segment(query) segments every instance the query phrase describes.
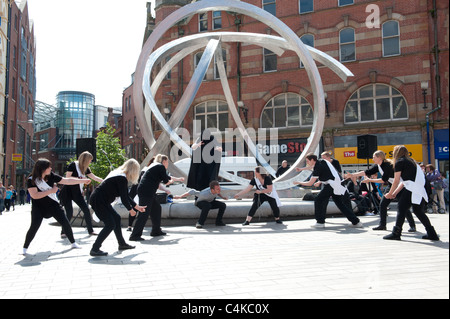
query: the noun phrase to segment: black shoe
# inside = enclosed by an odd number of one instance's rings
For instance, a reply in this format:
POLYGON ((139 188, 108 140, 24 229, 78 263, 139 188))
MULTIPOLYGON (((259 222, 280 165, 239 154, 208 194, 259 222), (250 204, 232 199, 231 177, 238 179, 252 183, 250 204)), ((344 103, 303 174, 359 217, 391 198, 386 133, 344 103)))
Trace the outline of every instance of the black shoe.
POLYGON ((242 225, 245 226, 250 225, 250 222, 246 220, 242 225))
POLYGON ((278 219, 274 221, 278 224, 282 224, 284 223, 280 220, 282 219, 278 219))
POLYGON ((422 237, 422 239, 426 239, 434 241, 438 241, 440 240, 439 237, 436 232, 434 228, 434 227, 430 226, 432 227, 426 228, 427 234, 422 237))
POLYGON ((132 241, 144 241, 145 239, 141 237, 130 237, 129 240, 132 241))
POLYGON ((162 231, 157 231, 159 232, 153 232, 149 235, 153 237, 162 236, 166 235, 166 233, 162 231))
POLYGON ((372 229, 377 231, 378 230, 387 230, 386 226, 384 226, 380 225, 380 226, 374 228, 372 229))
POLYGON ((394 226, 392 233, 388 235, 383 237, 383 239, 388 240, 401 240, 401 233, 402 231, 400 227, 394 226))
POLYGON ((90 254, 90 255, 94 257, 101 256, 107 256, 108 254, 109 253, 99 250, 95 250, 91 249, 90 254))
POLYGON ((118 250, 123 250, 134 249, 135 247, 136 246, 132 246, 126 243, 125 244, 119 245, 118 250))
POLYGON ((223 221, 219 221, 214 224, 217 226, 226 226, 225 222, 224 224, 223 221))

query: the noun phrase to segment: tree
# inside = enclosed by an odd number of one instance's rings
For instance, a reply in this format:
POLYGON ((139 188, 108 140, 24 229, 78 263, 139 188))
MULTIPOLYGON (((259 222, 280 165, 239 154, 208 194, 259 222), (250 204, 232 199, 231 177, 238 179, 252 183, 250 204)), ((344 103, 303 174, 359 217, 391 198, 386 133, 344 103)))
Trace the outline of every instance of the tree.
POLYGON ((91 171, 97 176, 104 178, 108 175, 109 172, 118 167, 122 165, 127 159, 125 155, 125 150, 121 146, 119 138, 114 137, 115 130, 108 122, 105 129, 101 131, 97 134, 96 143, 97 154, 96 155, 96 162, 90 165, 91 171))

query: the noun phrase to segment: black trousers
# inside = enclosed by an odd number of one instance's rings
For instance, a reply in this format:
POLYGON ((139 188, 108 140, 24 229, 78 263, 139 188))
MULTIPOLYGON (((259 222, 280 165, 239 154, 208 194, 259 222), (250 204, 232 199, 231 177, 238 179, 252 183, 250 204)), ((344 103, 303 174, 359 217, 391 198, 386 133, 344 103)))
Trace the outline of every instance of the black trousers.
POLYGON ((96 240, 93 245, 92 250, 99 250, 102 244, 110 234, 114 231, 116 237, 119 245, 123 245, 126 243, 123 237, 121 227, 121 218, 119 214, 115 211, 111 204, 105 201, 102 196, 95 192, 91 197, 90 201, 91 205, 97 216, 104 223, 104 227, 98 235, 96 240))
POLYGON ((216 223, 221 222, 226 208, 226 204, 222 202, 215 200, 211 201, 213 202, 204 201, 200 201, 196 202, 196 206, 201 209, 201 213, 199 218, 198 221, 199 224, 204 225, 205 222, 208 214, 211 209, 219 209, 218 214, 216 218, 216 223))
MULTIPOLYGON (((387 223, 387 209, 390 204, 392 201, 392 199, 388 199, 384 196, 383 196, 380 203, 380 209, 379 214, 380 212, 380 226, 384 226, 385 227, 387 223)), ((406 213, 406 218, 408 221, 411 228, 415 228, 416 227, 414 219, 410 210, 408 209, 406 213)), ((389 193, 390 187, 387 187, 385 191, 385 194, 389 193)))
POLYGON ((346 195, 335 195, 332 187, 327 183, 320 192, 315 199, 315 217, 318 223, 322 224, 325 223, 327 207, 328 206, 330 195, 339 209, 350 222, 355 225, 360 221, 353 211, 348 205, 346 195))
POLYGON ((71 193, 71 196, 68 196, 68 197, 64 204, 64 208, 66 212, 67 217, 69 221, 73 218, 73 211, 72 200, 74 201, 83 212, 84 218, 86 222, 86 226, 88 230, 89 234, 94 232, 92 222, 91 214, 88 206, 81 193, 82 192, 78 192, 76 193, 71 193))
POLYGON ((280 216, 280 210, 275 199, 265 194, 256 194, 255 192, 252 205, 249 212, 248 211, 248 216, 253 217, 255 214, 257 210, 265 201, 269 202, 269 204, 273 212, 274 217, 277 218, 280 216))
POLYGON ((139 206, 147 206, 145 212, 139 212, 137 219, 136 217, 136 222, 131 235, 130 234, 130 238, 138 238, 142 236, 145 225, 150 216, 152 223, 152 229, 151 233, 156 234, 161 231, 161 206, 158 201, 155 194, 151 197, 143 197, 139 196, 139 206))
POLYGON ((426 201, 423 198, 420 204, 412 204, 412 193, 404 187, 397 196, 398 200, 398 208, 396 222, 396 227, 397 225, 401 230, 408 212, 410 213, 411 206, 414 213, 427 230, 432 227, 431 223, 425 212, 426 201))
MULTIPOLYGON (((53 207, 49 207, 49 210, 51 210, 51 217, 55 218, 62 227, 70 243, 75 243, 75 241, 72 229, 63 209, 58 204, 53 207)), ((25 242, 23 248, 28 248, 31 242, 34 238, 44 218, 42 212, 32 207, 31 214, 31 224, 29 229, 26 235, 25 242)), ((48 210, 46 213, 48 214, 48 210)))

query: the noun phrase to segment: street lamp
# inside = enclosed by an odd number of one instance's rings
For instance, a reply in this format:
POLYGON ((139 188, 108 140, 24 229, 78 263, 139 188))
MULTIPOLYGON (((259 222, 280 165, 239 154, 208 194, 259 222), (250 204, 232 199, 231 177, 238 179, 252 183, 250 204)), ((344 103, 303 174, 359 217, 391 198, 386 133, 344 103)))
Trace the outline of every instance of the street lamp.
POLYGON ((423 109, 427 109, 426 101, 426 97, 428 88, 428 81, 423 81, 421 82, 421 86, 424 102, 424 104, 423 109))

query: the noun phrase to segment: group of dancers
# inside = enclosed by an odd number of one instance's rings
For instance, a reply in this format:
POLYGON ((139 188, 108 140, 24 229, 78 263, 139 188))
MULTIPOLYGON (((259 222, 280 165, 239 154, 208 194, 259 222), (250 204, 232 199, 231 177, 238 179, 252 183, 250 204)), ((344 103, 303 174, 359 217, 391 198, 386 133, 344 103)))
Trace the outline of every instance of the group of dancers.
MULTIPOLYGON (((141 171, 139 163, 134 159, 129 159, 120 167, 110 172, 104 180, 90 172, 89 165, 94 157, 87 151, 80 155, 79 160, 69 165, 67 177, 62 177, 52 172, 51 163, 48 159, 38 159, 27 181, 28 190, 32 199, 31 224, 26 236, 22 254, 27 254, 28 247, 35 236, 44 218, 54 217, 62 227, 62 232, 70 242, 72 248, 80 248, 75 240, 69 221, 73 214, 72 199, 83 210, 89 234, 97 236, 90 252, 90 256, 106 256, 107 252, 101 250, 102 243, 113 231, 119 244, 118 249, 123 250, 136 248, 127 243, 122 235, 121 218, 112 205, 118 196, 132 218, 139 212, 129 240, 134 241, 144 240, 142 236, 145 225, 150 216, 152 223, 152 236, 166 235, 161 229, 161 207, 155 194, 162 184, 168 184, 175 181, 184 181, 182 177, 172 177, 167 174, 169 161, 166 155, 157 155, 151 164, 141 171), (94 233, 88 206, 82 196, 82 186, 90 184, 91 179, 101 183, 93 191, 89 202, 96 215, 105 224, 99 234, 94 233), (138 198, 138 204, 131 197, 128 187, 129 183, 136 185, 134 191, 138 198), (59 189, 57 184, 64 185, 60 195, 67 213, 65 213, 56 194, 59 189)), ((380 204, 380 225, 373 230, 386 230, 387 208, 395 197, 398 201, 397 219, 392 233, 383 238, 390 240, 400 240, 403 224, 406 217, 411 216, 410 207, 425 227, 427 234, 422 238, 437 241, 439 237, 425 213, 425 207, 428 197, 425 188, 425 176, 415 161, 409 157, 409 152, 405 146, 399 145, 394 148, 393 161, 387 160, 383 151, 376 151, 373 155, 374 165, 369 170, 344 175, 344 179, 364 175, 368 177, 379 171, 381 178, 376 180, 368 178, 362 182, 383 182, 388 185, 380 204)), ((353 227, 360 228, 365 227, 353 211, 347 189, 343 186, 339 167, 328 153, 324 152, 320 159, 314 154, 307 154, 306 159, 307 167, 303 168, 313 170, 310 179, 305 182, 293 182, 300 186, 324 185, 314 201, 314 208, 316 223, 313 228, 325 228, 326 211, 330 196, 353 227)), ((276 223, 282 223, 279 208, 281 204, 271 178, 264 173, 262 167, 255 167, 255 176, 247 187, 234 196, 236 200, 256 187, 252 206, 243 225, 248 225, 257 210, 263 202, 267 201, 271 206, 276 223)), ((199 196, 194 204, 202 210, 196 227, 201 229, 210 209, 219 208, 216 220, 217 227, 225 225, 222 220, 226 206, 223 202, 217 201, 216 197, 226 198, 220 194, 220 185, 214 180, 208 188, 174 197, 176 199, 192 195, 199 196)))

